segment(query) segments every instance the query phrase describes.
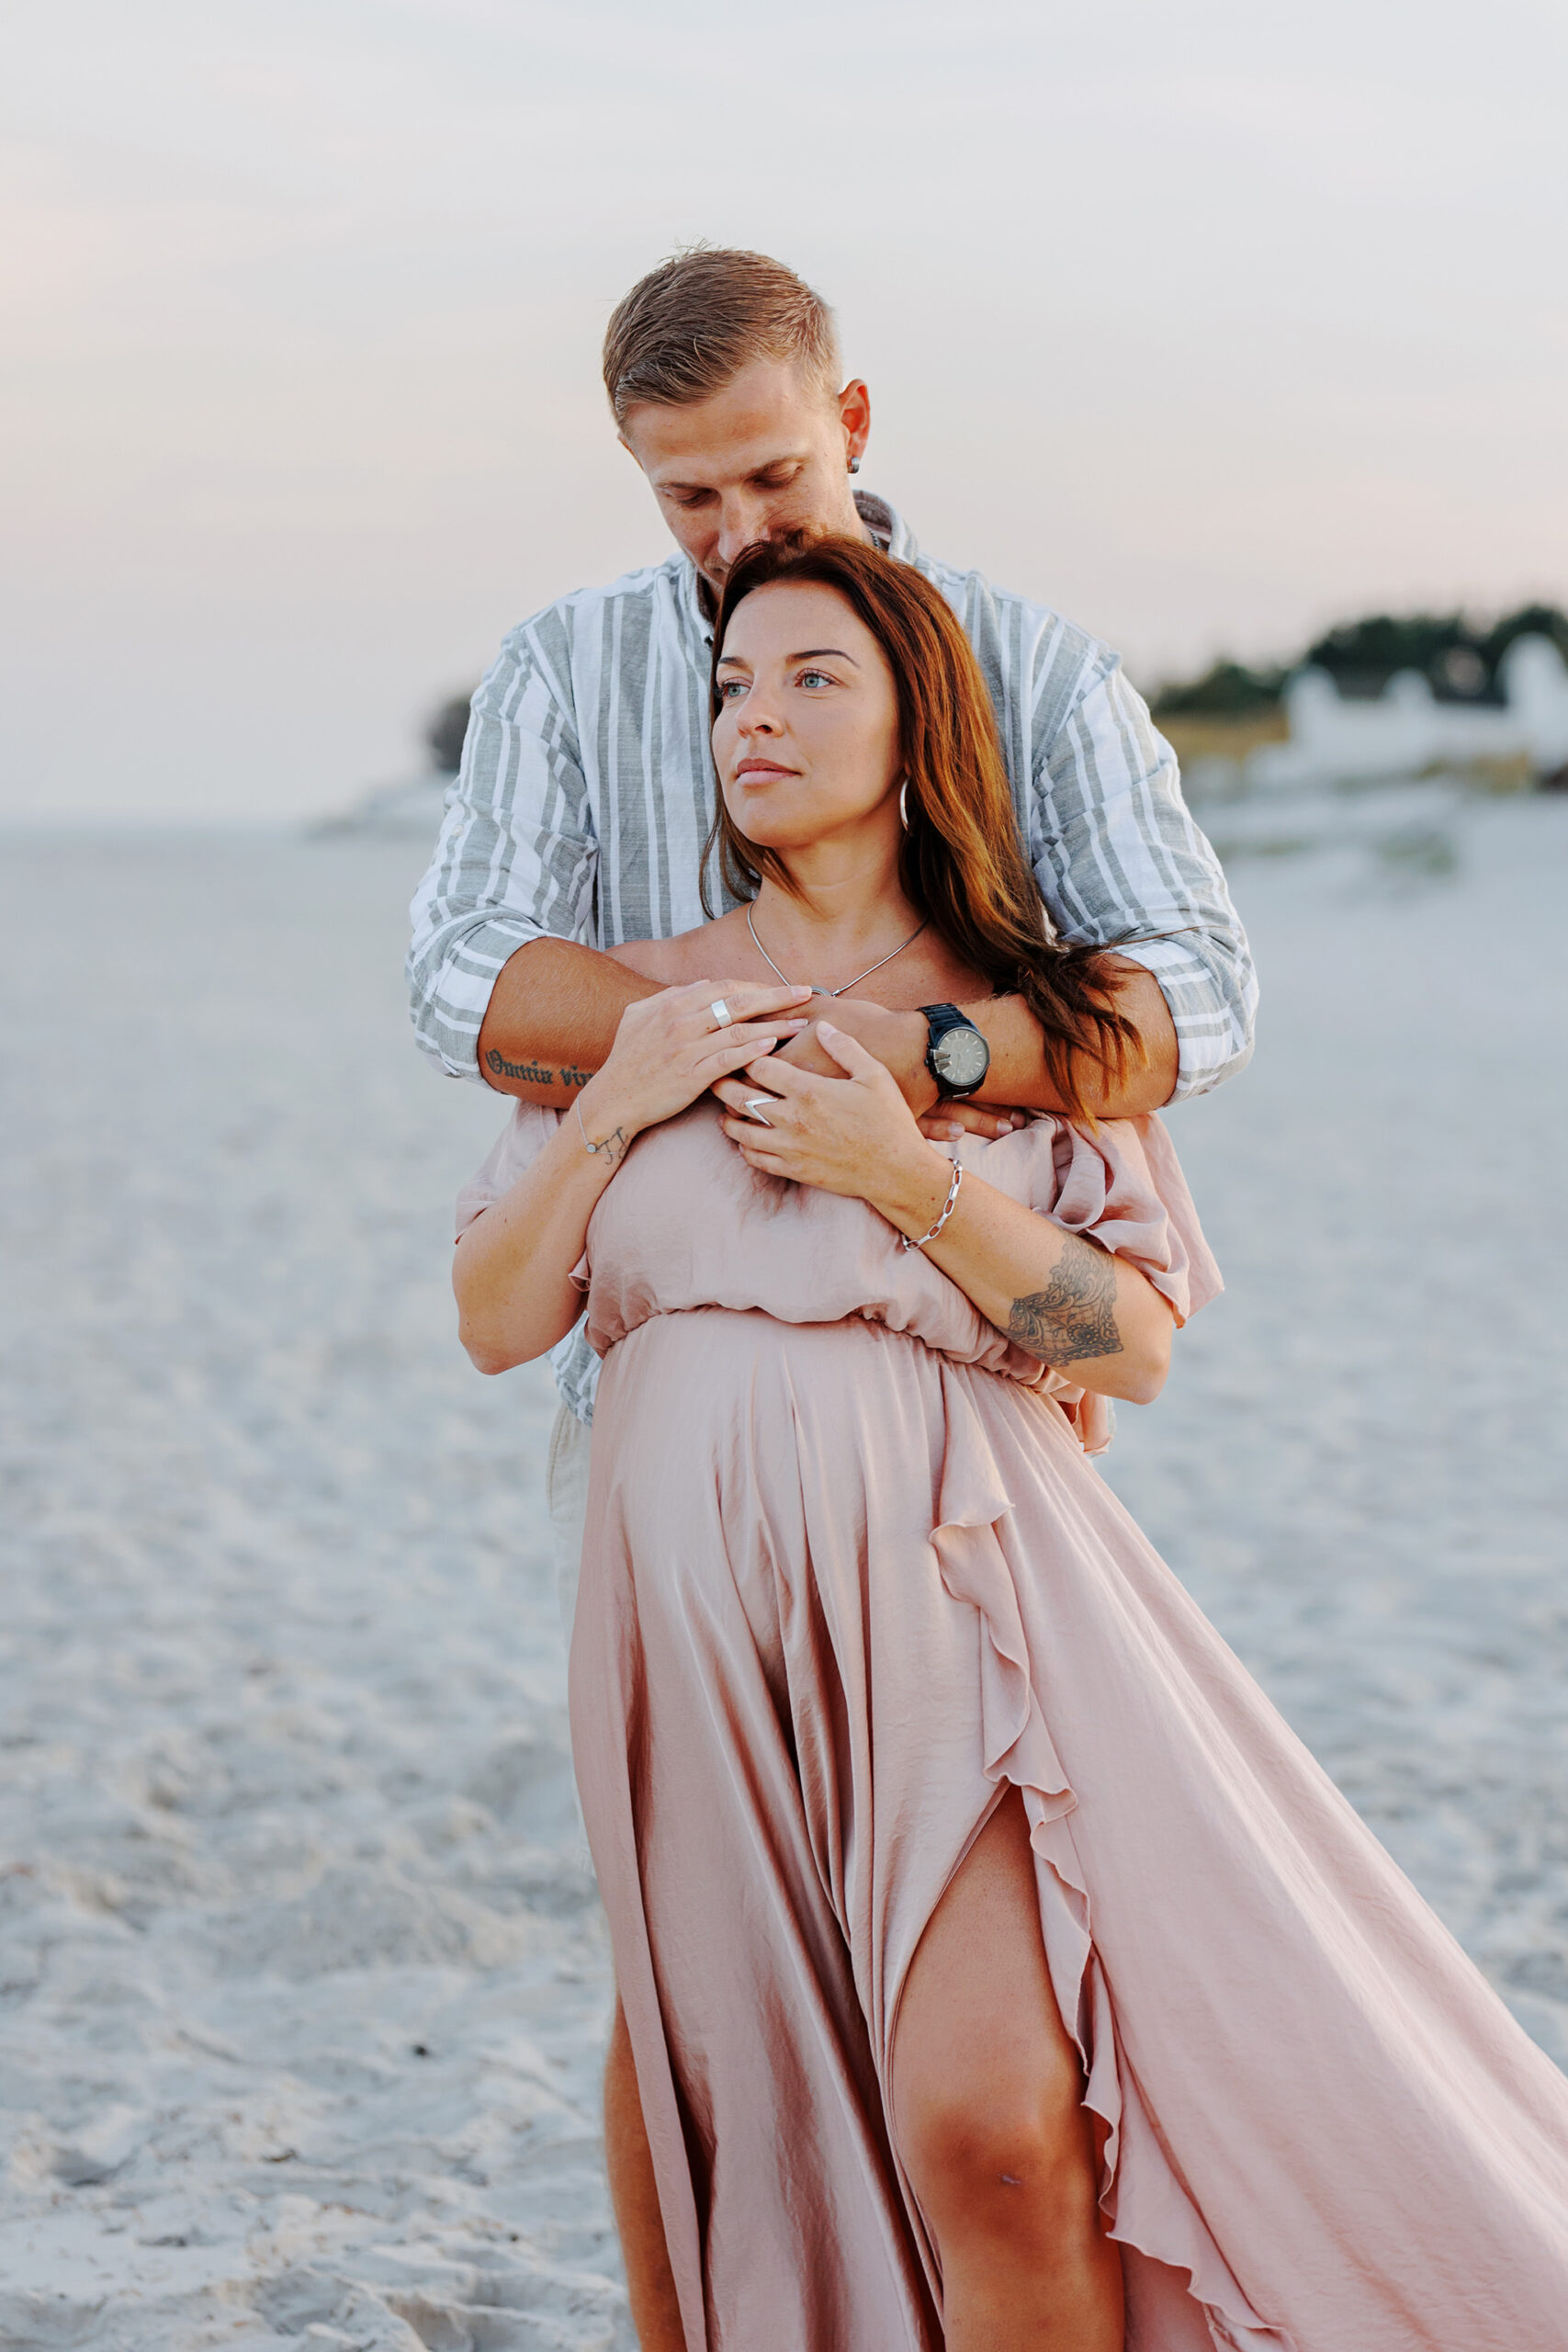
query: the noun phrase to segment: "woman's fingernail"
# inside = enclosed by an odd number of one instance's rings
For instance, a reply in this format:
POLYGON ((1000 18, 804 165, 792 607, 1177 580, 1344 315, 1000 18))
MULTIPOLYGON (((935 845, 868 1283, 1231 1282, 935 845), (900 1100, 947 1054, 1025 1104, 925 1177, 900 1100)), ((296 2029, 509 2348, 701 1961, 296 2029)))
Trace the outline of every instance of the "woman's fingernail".
POLYGON ((825 1039, 836 1039, 840 1034, 836 1028, 824 1020, 819 1020, 818 1023, 818 1035, 825 1039))

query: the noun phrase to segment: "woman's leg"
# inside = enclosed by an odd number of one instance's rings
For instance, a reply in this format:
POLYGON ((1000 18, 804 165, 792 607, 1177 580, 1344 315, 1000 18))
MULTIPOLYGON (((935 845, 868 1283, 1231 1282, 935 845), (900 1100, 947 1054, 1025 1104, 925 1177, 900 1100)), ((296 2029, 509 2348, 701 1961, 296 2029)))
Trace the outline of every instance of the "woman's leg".
POLYGON ((683 2352, 685 2345, 628 2032, 618 1998, 604 2081, 606 2158, 614 2210, 624 2256, 631 2311, 642 2352, 683 2352))
POLYGON ((1021 1795, 1010 1790, 976 1841, 922 1935, 903 1993, 893 2059, 893 2098, 898 2149, 936 2244, 942 2269, 944 2333, 948 2352, 1122 2352, 1123 2332, 1121 2256, 1103 2231, 1097 2203, 1098 2161, 1093 2119, 1083 2107, 1080 2062, 1062 2022, 1046 1969, 1032 1849, 1021 1795))

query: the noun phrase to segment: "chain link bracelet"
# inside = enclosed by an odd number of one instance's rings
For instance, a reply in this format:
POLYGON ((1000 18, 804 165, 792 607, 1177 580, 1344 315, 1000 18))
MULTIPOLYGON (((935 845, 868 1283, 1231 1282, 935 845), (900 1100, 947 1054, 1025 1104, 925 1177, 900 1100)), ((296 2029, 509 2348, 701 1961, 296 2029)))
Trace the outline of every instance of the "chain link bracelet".
POLYGON ((959 1192, 964 1173, 963 1164, 955 1159, 951 1183, 941 1213, 927 1232, 914 1238, 899 1236, 900 1250, 906 1251, 917 1248, 923 1248, 940 1236, 952 1215, 959 1192))

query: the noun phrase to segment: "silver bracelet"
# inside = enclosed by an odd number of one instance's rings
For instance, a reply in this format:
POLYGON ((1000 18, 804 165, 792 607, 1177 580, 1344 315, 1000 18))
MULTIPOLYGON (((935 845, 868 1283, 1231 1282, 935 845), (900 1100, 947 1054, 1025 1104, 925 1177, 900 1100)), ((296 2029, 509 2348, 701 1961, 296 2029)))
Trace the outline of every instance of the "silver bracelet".
POLYGON ((615 1139, 615 1133, 597 1144, 588 1138, 582 1117, 580 1096, 574 1102, 583 1144, 587 1153, 596 1155, 607 1148, 615 1139))
POLYGON ((941 1235, 952 1214, 957 1199, 964 1173, 963 1164, 955 1159, 951 1183, 941 1213, 926 1233, 913 1239, 900 1235, 899 1243, 901 1250, 921 1248, 933 1241, 941 1235))

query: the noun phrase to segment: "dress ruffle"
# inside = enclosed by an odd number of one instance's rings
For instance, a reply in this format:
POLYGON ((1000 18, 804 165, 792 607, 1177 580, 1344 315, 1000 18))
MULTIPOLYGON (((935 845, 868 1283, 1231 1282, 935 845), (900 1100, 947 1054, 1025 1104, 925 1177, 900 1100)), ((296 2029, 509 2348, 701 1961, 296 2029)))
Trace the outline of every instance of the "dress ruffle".
MULTIPOLYGON (((998 1791, 1010 1784, 1021 1792, 1034 1852, 1043 1867, 1038 1879, 1046 1960, 1063 2021, 1078 2050, 1086 2078, 1085 2104, 1107 2125, 1100 2202, 1113 2239, 1190 2281, 1190 2297, 1202 2306, 1213 2342, 1225 2352, 1293 2352, 1293 2338, 1260 2317, 1247 2298, 1169 2165, 1134 2089, 1126 2096, 1109 1989, 1094 1946, 1090 1895, 1069 1824, 1078 1803, 1047 1726, 1036 1690, 1015 1578, 1001 1540, 1013 1506, 965 1380, 943 1373, 945 1446, 941 1474, 939 1520, 931 1537, 944 1586, 953 1599, 975 1609, 985 1623, 977 1696, 985 1779, 998 1791)), ((1130 2301, 1135 2305, 1139 2286, 1130 2279, 1130 2301)))

